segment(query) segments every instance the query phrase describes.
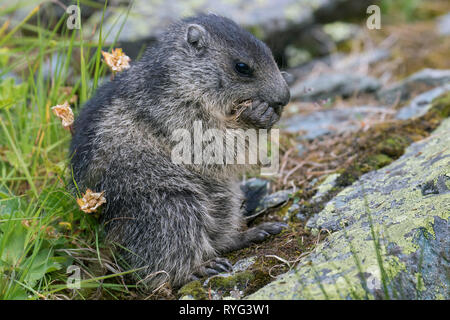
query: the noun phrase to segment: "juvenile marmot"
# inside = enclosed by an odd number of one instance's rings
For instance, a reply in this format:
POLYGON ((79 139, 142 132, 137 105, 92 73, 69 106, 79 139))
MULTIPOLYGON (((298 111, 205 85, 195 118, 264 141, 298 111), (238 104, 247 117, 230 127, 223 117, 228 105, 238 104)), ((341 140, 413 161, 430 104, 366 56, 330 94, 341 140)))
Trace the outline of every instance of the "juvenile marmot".
POLYGON ((230 268, 229 261, 218 257, 224 253, 248 246, 282 230, 284 226, 279 223, 265 223, 241 232, 244 222, 241 208, 243 196, 239 187, 236 166, 203 164, 195 165, 174 164, 171 159, 171 151, 175 144, 170 135, 177 128, 192 128, 194 121, 202 121, 203 130, 210 128, 270 128, 279 118, 283 107, 290 99, 289 89, 267 46, 229 19, 211 14, 186 19, 172 25, 155 45, 148 49, 140 60, 129 69, 99 88, 91 100, 87 102, 75 122, 71 151, 74 178, 81 191, 90 188, 95 191, 105 191, 107 203, 102 212, 102 220, 109 239, 126 248, 122 253, 130 266, 134 268, 146 267, 141 273, 151 287, 156 287, 169 278, 172 285, 180 285, 198 276, 210 275, 230 268), (251 107, 245 109, 237 119, 231 116, 237 103, 253 100, 251 107))

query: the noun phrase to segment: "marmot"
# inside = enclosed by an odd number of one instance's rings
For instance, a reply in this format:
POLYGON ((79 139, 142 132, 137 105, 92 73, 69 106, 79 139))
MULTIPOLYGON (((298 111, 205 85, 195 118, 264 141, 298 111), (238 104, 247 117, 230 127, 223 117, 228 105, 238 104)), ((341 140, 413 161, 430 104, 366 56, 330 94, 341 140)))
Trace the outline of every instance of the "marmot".
POLYGON ((271 234, 277 234, 286 226, 281 223, 269 222, 241 231, 245 224, 242 209, 243 195, 238 182, 239 171, 232 165, 192 165, 174 164, 171 160, 171 150, 175 144, 170 134, 177 128, 192 128, 194 121, 202 121, 203 128, 270 128, 280 117, 283 107, 290 99, 289 88, 268 47, 230 19, 212 14, 204 14, 182 20, 171 25, 156 44, 146 50, 142 58, 112 80, 99 88, 95 94, 84 106, 74 124, 74 133, 71 145, 71 162, 74 178, 80 190, 105 191, 107 202, 102 212, 102 219, 108 239, 121 244, 126 262, 133 268, 142 268, 140 276, 146 277, 146 283, 153 288, 168 280, 175 287, 198 277, 215 274, 230 269, 230 263, 220 255, 263 240, 271 234), (235 118, 231 116, 237 103, 249 100, 253 103, 235 118))

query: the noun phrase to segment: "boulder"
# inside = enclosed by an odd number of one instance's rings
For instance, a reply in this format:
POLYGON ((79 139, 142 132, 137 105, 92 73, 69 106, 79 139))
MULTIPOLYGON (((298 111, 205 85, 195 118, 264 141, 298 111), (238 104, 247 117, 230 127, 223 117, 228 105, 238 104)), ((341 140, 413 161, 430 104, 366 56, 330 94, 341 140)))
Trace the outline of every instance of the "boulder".
POLYGON ((297 114, 287 118, 282 118, 280 125, 281 129, 291 133, 295 133, 300 131, 305 132, 298 137, 301 140, 310 140, 318 138, 325 135, 356 131, 361 128, 361 119, 367 120, 381 118, 382 115, 392 113, 393 111, 382 106, 359 106, 357 107, 345 108, 323 109, 306 114, 297 114))
POLYGON ((258 206, 255 210, 256 214, 257 213, 265 212, 267 209, 274 208, 275 208, 285 203, 289 200, 291 195, 293 194, 293 190, 283 190, 267 195, 263 198, 258 206))
POLYGON ((450 70, 430 69, 424 69, 418 72, 417 72, 405 79, 385 89, 378 91, 377 96, 379 100, 386 104, 392 104, 397 101, 401 102, 406 101, 410 98, 412 93, 419 91, 422 92, 432 88, 445 85, 450 83, 450 70))
POLYGON ((450 13, 448 13, 438 18, 438 22, 437 20, 437 30, 440 35, 445 36, 450 36, 450 13))
POLYGON ((311 201, 315 203, 320 203, 328 193, 329 192, 336 186, 336 182, 340 174, 336 173, 327 176, 320 184, 317 189, 317 191, 313 197, 312 197, 311 201))
POLYGON ((328 203, 322 211, 308 221, 307 225, 314 233, 325 232, 331 234, 292 270, 248 297, 250 299, 363 299, 385 298, 398 299, 450 299, 448 273, 450 266, 450 243, 448 222, 450 213, 450 122, 448 117, 431 136, 408 147, 403 156, 382 169, 365 174, 352 185, 344 189, 328 203))
POLYGON ((347 55, 340 53, 334 53, 330 55, 312 60, 287 70, 292 76, 295 81, 303 81, 312 75, 310 74, 318 69, 332 70, 336 72, 345 73, 357 73, 361 70, 362 71, 367 70, 367 67, 389 58, 391 56, 391 52, 387 49, 382 48, 356 54, 351 54, 347 55))
POLYGON ((245 199, 245 206, 244 215, 249 221, 255 217, 260 213, 255 210, 262 205, 263 199, 267 196, 268 192, 269 185, 269 181, 263 179, 255 178, 251 178, 241 184, 241 190, 243 191, 245 199))
MULTIPOLYGON (((190 16, 202 12, 210 12, 229 17, 252 32, 259 38, 269 43, 276 55, 290 43, 296 42, 302 32, 308 33, 309 28, 316 23, 326 23, 357 16, 362 18, 366 17, 366 8, 375 1, 363 0, 282 0, 275 1, 262 0, 237 0, 233 1, 225 0, 190 0, 186 1, 176 0, 161 1, 157 0, 150 0, 146 1, 135 1, 128 15, 124 14, 125 8, 109 7, 107 10, 103 30, 110 31, 106 38, 106 44, 111 44, 120 30, 118 41, 130 57, 134 58, 141 47, 147 45, 157 38, 160 33, 172 22, 182 17, 190 16), (126 23, 122 25, 123 19, 127 19, 126 23)), ((94 26, 100 24, 102 13, 97 11, 87 22, 85 26, 86 32, 91 33, 94 26)))
POLYGON ((425 114, 430 109, 432 105, 432 101, 436 98, 450 91, 450 83, 443 86, 435 88, 429 91, 424 92, 416 97, 406 106, 400 109, 398 113, 396 114, 395 118, 400 120, 404 120, 419 117, 425 114))
POLYGON ((370 76, 355 73, 341 72, 325 72, 307 79, 298 83, 291 88, 291 98, 302 101, 314 102, 339 96, 346 98, 359 93, 368 93, 377 91, 382 86, 379 80, 370 76))

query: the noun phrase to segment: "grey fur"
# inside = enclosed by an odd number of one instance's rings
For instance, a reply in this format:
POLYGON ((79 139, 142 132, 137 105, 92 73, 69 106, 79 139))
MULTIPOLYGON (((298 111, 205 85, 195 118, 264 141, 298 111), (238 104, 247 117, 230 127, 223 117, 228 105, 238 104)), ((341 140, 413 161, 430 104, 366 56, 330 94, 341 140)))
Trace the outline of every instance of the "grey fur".
POLYGON ((209 14, 190 18, 173 24, 155 45, 147 50, 142 59, 134 63, 130 69, 120 74, 112 81, 99 88, 93 98, 87 102, 75 121, 71 152, 74 177, 80 189, 90 188, 96 191, 105 191, 107 203, 102 212, 102 220, 109 239, 129 249, 122 252, 127 262, 134 268, 145 267, 141 274, 152 288, 169 279, 172 285, 178 286, 193 278, 229 269, 229 263, 217 257, 224 253, 244 247, 281 231, 283 224, 269 222, 242 232, 244 225, 242 213, 243 195, 237 182, 238 175, 248 167, 235 165, 176 165, 171 160, 171 151, 174 146, 170 133, 179 128, 191 129, 194 121, 201 120, 204 128, 269 128, 280 118, 282 106, 289 101, 289 90, 267 46, 227 18, 209 14), (231 116, 234 104, 253 99, 252 108, 246 109, 236 121, 231 116), (251 77, 242 76, 233 69, 237 61, 243 61, 254 69, 251 77))

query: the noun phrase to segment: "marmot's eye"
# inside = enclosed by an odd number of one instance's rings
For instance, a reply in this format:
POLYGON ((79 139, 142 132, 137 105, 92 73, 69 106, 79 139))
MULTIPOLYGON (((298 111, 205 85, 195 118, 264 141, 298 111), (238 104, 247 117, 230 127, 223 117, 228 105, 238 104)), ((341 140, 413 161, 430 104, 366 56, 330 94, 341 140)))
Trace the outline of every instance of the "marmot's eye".
POLYGON ((235 70, 240 74, 246 76, 251 76, 252 74, 252 69, 246 64, 242 62, 237 62, 235 65, 235 70))

